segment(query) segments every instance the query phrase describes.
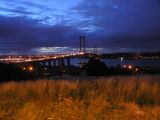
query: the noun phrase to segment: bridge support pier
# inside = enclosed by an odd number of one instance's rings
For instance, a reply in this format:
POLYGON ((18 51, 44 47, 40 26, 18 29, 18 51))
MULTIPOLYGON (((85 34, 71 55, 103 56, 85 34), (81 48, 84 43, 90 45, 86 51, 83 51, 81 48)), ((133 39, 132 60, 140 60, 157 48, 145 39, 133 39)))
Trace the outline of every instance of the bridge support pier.
POLYGON ((37 62, 40 64, 44 66, 53 67, 58 67, 71 66, 71 58, 69 57, 65 58, 61 58, 49 60, 37 62))
POLYGON ((42 65, 45 66, 46 65, 44 60, 43 62, 42 60, 42 65))
POLYGON ((56 61, 56 60, 51 61, 53 62, 53 66, 56 67, 57 66, 56 61))
POLYGON ((51 61, 48 61, 48 66, 51 67, 52 65, 51 66, 51 61))
POLYGON ((62 57, 61 62, 61 67, 65 66, 64 59, 62 57))
POLYGON ((62 66, 61 65, 61 59, 58 59, 58 67, 62 66))
POLYGON ((67 58, 67 66, 70 66, 71 64, 70 58, 67 58))

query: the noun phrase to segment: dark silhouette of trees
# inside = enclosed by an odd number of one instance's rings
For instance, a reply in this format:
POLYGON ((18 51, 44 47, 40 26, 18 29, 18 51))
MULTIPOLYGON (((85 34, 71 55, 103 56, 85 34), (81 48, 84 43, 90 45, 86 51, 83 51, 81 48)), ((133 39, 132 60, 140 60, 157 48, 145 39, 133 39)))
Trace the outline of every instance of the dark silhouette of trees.
POLYGON ((23 80, 33 78, 33 74, 28 72, 26 72, 17 67, 12 64, 8 64, 0 63, 0 82, 12 80, 23 80))
POLYGON ((91 76, 104 76, 106 74, 107 68, 107 67, 104 62, 102 62, 98 59, 91 58, 88 62, 86 66, 86 70, 88 75, 91 76))
POLYGON ((132 73, 132 71, 125 69, 121 68, 121 66, 119 65, 116 67, 110 67, 108 68, 104 62, 102 62, 98 59, 91 58, 87 64, 86 67, 87 74, 90 76, 103 76, 118 75, 131 75, 132 73))

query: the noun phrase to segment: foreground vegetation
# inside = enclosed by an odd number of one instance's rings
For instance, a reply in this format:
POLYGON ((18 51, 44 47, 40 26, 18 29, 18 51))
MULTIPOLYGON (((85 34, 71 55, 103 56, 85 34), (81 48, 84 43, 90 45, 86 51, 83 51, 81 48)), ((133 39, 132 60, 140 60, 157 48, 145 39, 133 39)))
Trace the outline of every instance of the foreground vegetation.
POLYGON ((0 120, 129 120, 127 119, 135 120, 160 120, 160 76, 134 76, 130 77, 128 76, 124 77, 118 76, 119 77, 100 78, 93 80, 48 80, 30 81, 16 82, 0 83, 0 120))

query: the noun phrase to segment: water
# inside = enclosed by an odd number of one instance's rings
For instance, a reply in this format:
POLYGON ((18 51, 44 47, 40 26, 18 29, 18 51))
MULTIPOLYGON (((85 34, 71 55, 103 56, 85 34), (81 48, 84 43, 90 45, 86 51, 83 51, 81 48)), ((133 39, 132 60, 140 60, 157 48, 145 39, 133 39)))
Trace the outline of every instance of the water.
MULTIPOLYGON (((113 66, 114 67, 118 66, 116 65, 121 65, 130 64, 134 66, 138 66, 143 67, 147 66, 156 67, 160 67, 160 59, 152 59, 149 58, 145 59, 137 59, 125 60, 121 61, 121 59, 101 59, 102 62, 106 62, 104 63, 109 67, 113 66)), ((72 59, 71 61, 72 65, 79 66, 80 60, 78 59, 72 59)), ((83 61, 88 62, 88 59, 80 59, 83 61)))

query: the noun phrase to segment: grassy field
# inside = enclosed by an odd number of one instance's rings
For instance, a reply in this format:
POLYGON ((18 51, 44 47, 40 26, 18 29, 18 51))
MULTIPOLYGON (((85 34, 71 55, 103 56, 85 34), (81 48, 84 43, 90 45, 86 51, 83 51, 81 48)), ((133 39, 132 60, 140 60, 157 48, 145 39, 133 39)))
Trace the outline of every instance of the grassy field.
POLYGON ((95 80, 86 80, 88 79, 81 80, 77 79, 73 80, 44 80, 32 81, 16 82, 0 83, 0 120, 160 120, 160 76, 123 76, 116 76, 118 77, 98 78, 95 80))

